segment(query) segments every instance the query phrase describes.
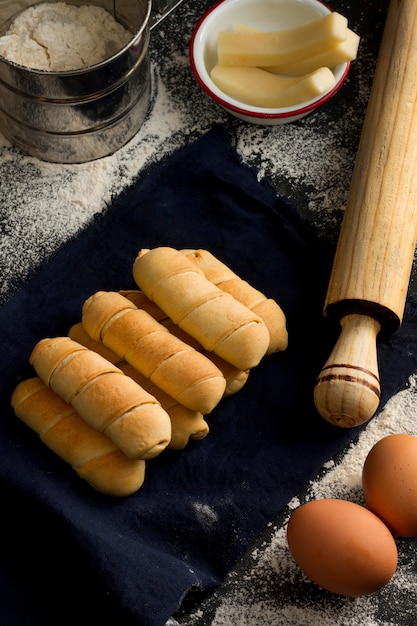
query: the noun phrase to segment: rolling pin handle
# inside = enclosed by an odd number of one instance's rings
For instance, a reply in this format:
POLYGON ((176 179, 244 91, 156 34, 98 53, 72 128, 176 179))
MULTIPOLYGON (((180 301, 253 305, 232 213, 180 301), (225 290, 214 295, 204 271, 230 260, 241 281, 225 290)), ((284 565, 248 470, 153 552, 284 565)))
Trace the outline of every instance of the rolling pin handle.
POLYGON ((341 320, 341 332, 333 350, 318 377, 314 391, 314 399, 317 410, 324 419, 337 426, 345 428, 350 428, 358 426, 368 421, 376 413, 380 400, 380 388, 376 340, 381 327, 380 323, 372 317, 357 313, 344 316, 341 320))

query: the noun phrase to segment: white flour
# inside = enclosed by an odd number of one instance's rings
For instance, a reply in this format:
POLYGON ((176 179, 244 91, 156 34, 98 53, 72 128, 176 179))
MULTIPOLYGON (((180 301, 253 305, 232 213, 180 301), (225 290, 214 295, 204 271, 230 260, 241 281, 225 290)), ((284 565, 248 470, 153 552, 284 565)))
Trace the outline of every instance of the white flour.
POLYGON ((90 5, 81 6, 69 5, 64 2, 45 3, 29 7, 15 18, 6 34, 0 37, 0 54, 9 60, 24 66, 49 71, 59 71, 72 70, 90 66, 109 58, 127 44, 132 37, 131 33, 115 20, 111 14, 102 7, 90 5))

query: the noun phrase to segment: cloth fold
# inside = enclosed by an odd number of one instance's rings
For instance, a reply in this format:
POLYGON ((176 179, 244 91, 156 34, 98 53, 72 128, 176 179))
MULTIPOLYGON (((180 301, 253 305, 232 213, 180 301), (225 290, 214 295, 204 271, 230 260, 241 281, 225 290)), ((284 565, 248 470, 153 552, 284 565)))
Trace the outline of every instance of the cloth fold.
MULTIPOLYGON (((303 223, 285 198, 279 197, 267 180, 258 181, 256 169, 243 165, 224 127, 216 126, 205 135, 149 169, 98 218, 65 246, 0 310, 1 368, 0 477, 4 534, 0 564, 0 621, 9 626, 46 626, 56 622, 55 605, 60 604, 60 623, 72 623, 81 616, 117 620, 117 625, 163 626, 190 589, 205 590, 218 586, 248 546, 281 509, 322 466, 324 462, 355 438, 360 429, 345 430, 332 427, 317 414, 313 401, 314 382, 339 332, 338 325, 322 317, 322 309, 334 250, 316 238, 311 228, 303 223), (288 319, 289 349, 264 359, 250 374, 248 382, 238 394, 223 400, 208 417, 210 435, 179 452, 167 451, 148 463, 144 486, 134 496, 119 500, 97 494, 15 417, 10 407, 10 394, 19 380, 33 374, 27 360, 35 343, 43 337, 66 334, 72 324, 80 320, 82 302, 95 291, 133 288, 132 263, 140 248, 164 245, 180 248, 207 248, 252 285, 278 301, 288 319)), ((415 309, 410 305, 400 331, 379 341, 383 405, 389 396, 405 386, 409 375, 417 368, 413 337, 416 330, 415 309)))

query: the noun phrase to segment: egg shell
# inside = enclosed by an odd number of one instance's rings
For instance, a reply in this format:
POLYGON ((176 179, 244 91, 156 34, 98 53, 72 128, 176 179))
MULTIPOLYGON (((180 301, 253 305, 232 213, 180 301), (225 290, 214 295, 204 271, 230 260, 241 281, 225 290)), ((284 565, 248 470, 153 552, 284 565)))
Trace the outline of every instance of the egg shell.
POLYGON ((362 481, 364 496, 368 507, 385 522, 394 535, 405 537, 417 536, 417 437, 406 434, 395 434, 387 436, 380 440, 372 447, 365 460, 362 473, 362 481))
POLYGON ((307 577, 321 587, 336 594, 354 597, 371 594, 384 586, 392 577, 397 567, 398 555, 395 540, 386 525, 375 515, 366 508, 353 502, 332 498, 311 501, 298 507, 292 514, 287 527, 287 540, 290 551, 298 565, 307 577))

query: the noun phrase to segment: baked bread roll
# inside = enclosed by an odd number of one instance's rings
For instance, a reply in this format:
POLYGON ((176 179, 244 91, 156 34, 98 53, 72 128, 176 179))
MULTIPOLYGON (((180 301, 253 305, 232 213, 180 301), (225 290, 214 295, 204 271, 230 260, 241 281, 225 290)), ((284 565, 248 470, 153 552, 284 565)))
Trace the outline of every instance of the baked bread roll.
POLYGON ((212 352, 205 351, 199 342, 189 335, 176 325, 172 321, 155 303, 151 302, 144 293, 138 290, 121 290, 119 293, 134 303, 137 308, 142 309, 149 313, 151 316, 168 329, 170 333, 174 335, 198 351, 201 352, 215 364, 222 373, 226 381, 224 397, 232 395, 241 389, 247 381, 249 374, 249 370, 242 371, 212 352))
POLYGON ((209 432, 209 426, 204 417, 199 411, 192 410, 182 405, 173 398, 158 387, 150 380, 133 367, 130 363, 122 362, 119 366, 126 375, 130 377, 150 393, 155 396, 169 415, 171 422, 171 439, 167 447, 168 449, 177 450, 184 449, 190 440, 200 440, 207 436, 209 432))
POLYGON ((125 361, 120 359, 120 357, 101 342, 97 342, 89 337, 81 322, 72 326, 68 334, 72 339, 107 358, 110 362, 115 363, 122 371, 155 397, 169 416, 171 421, 171 440, 167 447, 174 450, 179 450, 185 448, 190 439, 199 440, 205 437, 209 431, 209 427, 202 414, 197 411, 193 411, 180 404, 173 398, 167 394, 125 361))
POLYGON ((157 304, 172 320, 176 324, 200 343, 204 349, 215 353, 242 371, 255 367, 267 352, 269 345, 269 332, 262 319, 232 296, 218 288, 206 278, 201 270, 180 251, 165 246, 149 250, 140 250, 133 266, 133 276, 136 283, 149 299, 157 304))
POLYGON ((171 438, 171 422, 168 415, 157 400, 118 368, 98 354, 88 349, 67 337, 44 338, 35 345, 29 360, 39 377, 78 412, 92 427, 108 436, 125 455, 132 459, 151 459, 166 448, 171 438))
POLYGON ((82 323, 91 338, 97 341, 101 341, 179 403, 204 415, 210 413, 223 396, 226 383, 221 371, 206 357, 173 335, 145 311, 137 308, 134 304, 117 292, 98 292, 86 300, 82 309, 82 323))
POLYGON ((39 378, 35 377, 21 382, 12 393, 11 403, 17 417, 38 434, 43 442, 74 469, 81 478, 85 480, 95 489, 103 494, 119 497, 125 497, 134 493, 142 486, 145 476, 145 461, 128 459, 107 436, 99 432, 80 417, 71 405, 66 402, 39 378))
POLYGON ((92 339, 83 326, 82 322, 77 322, 71 326, 68 333, 68 337, 74 341, 91 350, 99 354, 112 364, 118 366, 124 361, 115 352, 106 346, 100 341, 96 341, 92 339))
POLYGON ((270 340, 267 354, 285 350, 288 345, 288 334, 286 326, 286 318, 281 308, 275 300, 269 298, 242 279, 227 266, 206 250, 199 249, 197 250, 185 250, 184 254, 202 271, 207 279, 222 290, 230 294, 236 299, 262 318, 269 332, 270 340))

